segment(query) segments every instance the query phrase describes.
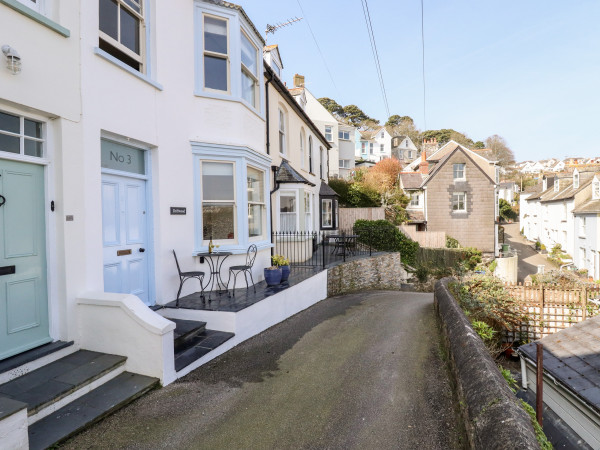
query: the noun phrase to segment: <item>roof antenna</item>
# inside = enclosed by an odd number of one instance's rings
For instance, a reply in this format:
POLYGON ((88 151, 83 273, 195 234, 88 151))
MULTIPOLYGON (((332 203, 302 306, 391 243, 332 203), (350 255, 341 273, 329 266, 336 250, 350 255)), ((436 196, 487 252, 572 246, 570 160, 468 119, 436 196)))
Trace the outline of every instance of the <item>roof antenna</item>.
POLYGON ((273 34, 279 29, 293 24, 300 21, 304 18, 302 18, 295 17, 283 23, 277 23, 274 25, 267 24, 266 26, 265 35, 265 42, 267 41, 268 35, 269 33, 273 34))

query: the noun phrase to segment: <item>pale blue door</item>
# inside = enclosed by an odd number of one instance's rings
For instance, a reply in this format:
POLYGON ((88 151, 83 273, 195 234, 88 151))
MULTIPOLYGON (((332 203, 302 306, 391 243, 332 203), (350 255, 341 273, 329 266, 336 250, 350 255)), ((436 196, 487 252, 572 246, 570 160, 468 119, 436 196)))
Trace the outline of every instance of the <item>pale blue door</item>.
POLYGON ((43 166, 0 159, 0 360, 51 341, 49 334, 46 249, 44 174, 43 166))
POLYGON ((106 292, 135 294, 146 304, 153 304, 153 299, 149 299, 149 286, 147 225, 146 180, 103 174, 102 179, 103 246, 104 256, 104 288, 106 292))

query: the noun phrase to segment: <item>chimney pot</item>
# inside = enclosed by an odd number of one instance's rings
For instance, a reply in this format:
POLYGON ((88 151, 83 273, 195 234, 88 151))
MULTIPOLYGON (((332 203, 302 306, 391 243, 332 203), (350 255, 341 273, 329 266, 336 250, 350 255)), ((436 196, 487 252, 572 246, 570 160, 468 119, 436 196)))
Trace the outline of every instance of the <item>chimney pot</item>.
POLYGON ((303 75, 295 74, 293 79, 294 87, 304 87, 305 85, 305 78, 303 75))

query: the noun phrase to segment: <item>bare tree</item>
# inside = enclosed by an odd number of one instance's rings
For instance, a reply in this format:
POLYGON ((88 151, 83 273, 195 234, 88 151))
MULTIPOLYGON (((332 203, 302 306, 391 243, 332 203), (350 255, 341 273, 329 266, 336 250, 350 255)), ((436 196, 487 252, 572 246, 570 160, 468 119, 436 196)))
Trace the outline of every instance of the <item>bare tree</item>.
POLYGON ((492 154, 494 158, 501 166, 506 167, 514 163, 515 162, 514 155, 513 151, 509 148, 507 143, 505 139, 496 134, 486 138, 485 142, 486 148, 490 149, 492 154))

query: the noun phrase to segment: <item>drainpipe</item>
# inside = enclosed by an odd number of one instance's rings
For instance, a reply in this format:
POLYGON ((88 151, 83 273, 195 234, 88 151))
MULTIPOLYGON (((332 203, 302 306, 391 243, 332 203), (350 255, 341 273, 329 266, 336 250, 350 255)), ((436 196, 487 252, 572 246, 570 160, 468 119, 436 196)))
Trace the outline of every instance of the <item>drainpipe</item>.
MULTIPOLYGON (((270 196, 272 197, 272 195, 279 190, 280 185, 276 179, 278 167, 276 166, 270 166, 273 173, 273 181, 274 189, 270 192, 270 196)), ((274 227, 274 218, 273 209, 272 198, 271 199, 271 221, 272 239, 271 256, 273 256, 275 251, 274 232, 275 232, 274 227)))
MULTIPOLYGON (((266 104, 265 110, 266 116, 266 153, 270 155, 270 134, 269 111, 269 84, 272 80, 272 78, 268 78, 265 84, 266 104)), ((266 76, 267 72, 265 72, 266 76)))

